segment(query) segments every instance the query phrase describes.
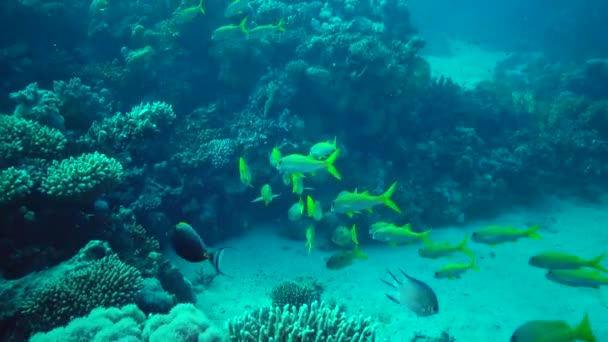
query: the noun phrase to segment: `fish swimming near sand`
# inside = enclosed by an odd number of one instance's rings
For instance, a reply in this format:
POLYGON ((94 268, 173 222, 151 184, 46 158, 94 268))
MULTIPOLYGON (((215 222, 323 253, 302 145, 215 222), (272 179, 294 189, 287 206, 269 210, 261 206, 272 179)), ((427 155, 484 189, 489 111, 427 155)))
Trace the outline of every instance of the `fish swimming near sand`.
POLYGON ((226 275, 220 269, 221 258, 224 250, 232 247, 223 247, 213 251, 206 246, 200 236, 189 223, 179 222, 175 227, 171 235, 171 243, 177 255, 190 262, 199 262, 208 261, 211 263, 217 274, 226 275))
POLYGON ((406 307, 419 316, 430 316, 438 313, 439 307, 437 297, 435 293, 431 287, 425 283, 406 274, 402 269, 398 270, 403 274, 404 278, 402 282, 391 272, 387 268, 387 272, 396 283, 393 283, 383 279, 380 280, 397 291, 397 295, 386 294, 387 298, 396 303, 406 307))
POLYGON ((596 342, 596 339, 592 332, 589 320, 588 315, 585 315, 582 321, 576 327, 571 327, 566 321, 550 321, 540 320, 530 321, 518 327, 511 337, 510 342, 539 342, 543 341, 550 342, 570 342, 579 341, 596 342))

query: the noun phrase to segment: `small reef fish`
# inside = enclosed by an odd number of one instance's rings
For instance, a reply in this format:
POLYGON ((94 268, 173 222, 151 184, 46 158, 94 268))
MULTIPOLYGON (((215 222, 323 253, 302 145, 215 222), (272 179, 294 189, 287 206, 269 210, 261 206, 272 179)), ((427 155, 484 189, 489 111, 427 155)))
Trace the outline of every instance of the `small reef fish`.
POLYGON ((247 18, 244 18, 239 25, 233 25, 233 24, 221 26, 214 30, 212 34, 212 40, 217 41, 224 41, 238 39, 243 39, 248 37, 249 33, 246 26, 247 18))
POLYGON ((529 259, 529 264, 536 267, 555 270, 558 269, 577 269, 583 267, 588 267, 596 269, 603 272, 608 272, 606 268, 601 265, 601 261, 606 256, 603 254, 591 259, 584 259, 574 255, 558 252, 548 251, 534 256, 529 259))
POLYGON ((249 187, 253 187, 252 182, 252 178, 251 173, 249 167, 243 157, 239 157, 239 167, 240 181, 244 184, 249 187))
POLYGON ((470 262, 466 264, 462 263, 454 263, 445 265, 439 270, 435 274, 435 278, 441 279, 446 278, 451 280, 462 277, 460 276, 471 269, 478 271, 480 270, 475 264, 475 259, 471 258, 470 262))
POLYGON ((89 6, 89 14, 90 16, 94 16, 103 12, 107 10, 109 4, 108 0, 92 0, 89 6))
POLYGON ((493 225, 480 229, 472 234, 472 240, 476 242, 492 245, 502 244, 501 243, 514 241, 525 237, 540 240, 541 236, 537 233, 540 228, 539 224, 522 230, 507 226, 499 226, 493 225))
POLYGON ((327 260, 326 265, 327 268, 333 270, 341 269, 351 265, 355 259, 368 259, 368 256, 359 249, 359 244, 357 235, 354 229, 351 238, 354 244, 353 250, 347 251, 340 251, 334 254, 327 260))
POLYGON ((267 207, 270 203, 271 203, 273 199, 281 195, 279 194, 273 194, 271 186, 268 184, 264 184, 266 185, 263 185, 260 191, 261 196, 253 200, 252 203, 259 202, 263 201, 267 207))
POLYGON ((418 252, 421 257, 435 259, 442 257, 447 257, 457 252, 461 252, 470 257, 473 258, 475 257, 474 253, 467 246, 470 237, 466 236, 458 245, 451 245, 445 242, 434 243, 429 239, 424 240, 425 246, 419 249, 418 252))
POLYGON ((309 254, 311 253, 313 248, 315 235, 315 228, 312 224, 307 227, 305 236, 306 240, 305 244, 307 248, 309 254))
POLYGON ((339 226, 333 231, 331 239, 333 243, 340 247, 349 247, 354 244, 358 244, 356 227, 354 223, 350 229, 345 226, 339 226))
POLYGON ((247 13, 249 9, 249 5, 247 0, 234 0, 229 4, 225 10, 224 15, 227 18, 235 17, 236 16, 240 16, 247 13))
POLYGON ((186 8, 180 11, 175 15, 175 19, 178 24, 186 24, 191 22, 197 17, 199 13, 202 14, 206 14, 205 10, 203 6, 203 0, 200 0, 198 6, 194 6, 186 8))
POLYGON ((369 232, 372 238, 373 239, 379 241, 386 242, 393 246, 400 244, 403 244, 428 241, 428 236, 431 230, 420 233, 412 231, 409 223, 402 226, 398 226, 392 223, 382 222, 377 222, 371 225, 369 232))
POLYGON ((608 286, 608 277, 596 270, 592 269, 581 269, 572 270, 568 269, 554 270, 549 270, 546 275, 546 278, 550 280, 564 285, 576 287, 586 287, 598 289, 602 286, 608 286))
POLYGON ((307 216, 312 218, 316 221, 320 221, 323 217, 323 215, 322 206, 320 202, 316 201, 309 195, 307 198, 306 208, 307 210, 307 216))
POLYGON ((222 247, 215 251, 211 251, 204 243, 200 236, 189 223, 179 222, 175 227, 171 235, 171 243, 177 255, 190 262, 197 262, 208 261, 211 263, 217 274, 225 274, 221 272, 220 267, 221 258, 224 250, 231 247, 222 247))
POLYGON ((288 213, 288 219, 291 221, 296 221, 300 220, 304 212, 305 205, 302 199, 300 198, 298 202, 295 203, 289 208, 288 213))
POLYGON ((405 278, 403 281, 398 280, 396 276, 387 269, 387 273, 391 276, 395 283, 390 282, 383 279, 380 280, 397 291, 397 296, 386 294, 387 298, 399 305, 403 305, 419 316, 430 316, 438 313, 439 307, 437 296, 430 286, 425 283, 406 274, 403 270, 399 269, 405 278))
POLYGON ((328 159, 321 161, 317 160, 312 157, 299 154, 293 154, 282 157, 280 160, 277 168, 280 172, 293 174, 294 173, 299 173, 303 174, 308 173, 313 173, 317 171, 325 169, 333 176, 337 179, 341 181, 341 175, 335 167, 334 164, 339 155, 339 149, 338 149, 328 157, 328 159))
POLYGON ((342 191, 332 203, 332 211, 338 213, 344 213, 350 217, 364 210, 371 211, 373 207, 380 205, 384 205, 392 209, 398 213, 402 213, 401 209, 392 201, 391 197, 398 186, 396 181, 386 191, 386 192, 380 195, 372 195, 367 191, 359 193, 356 189, 354 192, 342 191))
POLYGON ((309 155, 315 158, 320 160, 325 159, 334 152, 337 148, 337 139, 335 136, 333 141, 320 142, 315 144, 310 148, 309 155))
POLYGON ((576 327, 572 328, 567 322, 561 321, 546 321, 540 320, 530 321, 518 327, 511 337, 510 342, 570 342, 579 341, 596 342, 596 338, 593 334, 589 320, 588 315, 585 315, 582 321, 576 327))
POLYGON ((281 153, 277 147, 274 147, 269 155, 269 159, 270 165, 274 168, 276 168, 278 164, 278 163, 282 156, 281 153))
POLYGON ((305 176, 301 174, 295 173, 291 175, 292 188, 292 192, 296 194, 301 195, 302 194, 304 190, 310 190, 313 188, 305 188, 303 178, 304 180, 305 176))
POLYGON ((263 39, 271 35, 285 32, 285 28, 283 18, 275 25, 259 25, 249 30, 248 39, 263 39))

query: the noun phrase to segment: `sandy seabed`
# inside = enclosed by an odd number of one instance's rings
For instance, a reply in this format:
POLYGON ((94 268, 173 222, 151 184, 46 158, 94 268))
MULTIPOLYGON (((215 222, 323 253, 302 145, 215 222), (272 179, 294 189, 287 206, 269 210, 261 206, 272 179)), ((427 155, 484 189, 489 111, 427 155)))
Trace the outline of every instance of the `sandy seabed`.
MULTIPOLYGON (((309 255, 302 241, 288 240, 278 235, 276 224, 254 227, 249 233, 224 243, 239 250, 225 253, 223 266, 234 278, 218 277, 198 297, 198 304, 212 320, 221 325, 229 318, 244 314, 248 309, 271 305, 270 292, 273 287, 282 281, 304 276, 316 278, 324 288, 322 300, 333 300, 345 306, 349 314, 360 314, 377 319, 379 339, 398 342, 409 341, 417 333, 435 337, 446 331, 458 341, 481 342, 508 341, 516 328, 525 321, 537 319, 564 320, 577 325, 585 313, 589 314, 593 330, 599 342, 608 341, 608 308, 599 291, 594 289, 569 287, 551 282, 544 277, 545 271, 528 265, 528 260, 531 255, 548 250, 564 251, 586 257, 596 256, 606 251, 608 244, 608 205, 588 205, 558 200, 548 200, 545 204, 530 210, 517 210, 488 221, 467 222, 460 227, 436 227, 431 234, 432 240, 457 243, 467 234, 480 227, 491 224, 510 225, 520 227, 541 223, 542 240, 522 239, 516 242, 493 247, 470 242, 469 247, 476 253, 479 272, 471 271, 456 280, 434 279, 433 274, 442 264, 459 261, 459 257, 435 260, 422 258, 417 255, 418 245, 392 247, 376 243, 362 242, 361 248, 369 255, 369 260, 358 260, 349 267, 337 271, 326 269, 325 260, 334 252, 315 250, 309 255), (388 300, 384 294, 390 289, 379 280, 387 277, 386 268, 393 270, 401 269, 431 286, 438 295, 440 313, 429 317, 417 317, 407 309, 388 300)), ((180 264, 185 273, 191 276, 201 265, 180 264)), ((360 234, 367 234, 367 227, 360 227, 360 234)), ((209 264, 204 264, 205 271, 211 271, 209 264)))

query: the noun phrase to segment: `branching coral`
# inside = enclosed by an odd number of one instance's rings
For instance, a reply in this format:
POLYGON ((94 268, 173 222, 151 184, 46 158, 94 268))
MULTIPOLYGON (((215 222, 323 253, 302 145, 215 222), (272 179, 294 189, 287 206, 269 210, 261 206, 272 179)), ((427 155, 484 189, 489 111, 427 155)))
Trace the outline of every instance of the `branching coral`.
POLYGON ((299 307, 305 304, 310 304, 321 299, 322 287, 313 280, 304 279, 299 281, 284 281, 273 288, 271 295, 273 305, 280 307, 284 307, 285 305, 289 305, 299 307))
POLYGON ((52 157, 56 155, 64 149, 67 141, 63 134, 59 131, 36 122, 13 115, 0 115, 0 160, 16 160, 22 158, 43 158, 52 157))
POLYGON ((25 170, 24 170, 11 167, 0 172, 0 204, 6 204, 25 197, 29 194, 34 183, 29 173, 25 170))
POLYGON ((116 159, 107 157, 106 155, 95 152, 96 153, 84 154, 78 157, 71 157, 60 162, 56 161, 48 168, 46 178, 42 181, 41 188, 42 192, 53 197, 63 199, 78 199, 89 196, 96 195, 99 191, 107 190, 121 182, 123 178, 123 167, 116 159))
POLYGON ((113 254, 47 279, 37 286, 24 302, 22 312, 28 319, 35 331, 46 331, 59 325, 66 324, 70 319, 88 314, 93 309, 100 306, 120 306, 134 302, 141 285, 142 279, 138 270, 122 262, 116 255, 113 254))
POLYGON ((330 342, 371 342, 376 340, 376 323, 370 318, 363 318, 359 316, 348 316, 337 307, 332 308, 324 303, 313 302, 310 306, 304 305, 298 309, 292 306, 278 307, 261 309, 233 319, 228 322, 228 327, 230 340, 235 342, 256 341, 330 342))

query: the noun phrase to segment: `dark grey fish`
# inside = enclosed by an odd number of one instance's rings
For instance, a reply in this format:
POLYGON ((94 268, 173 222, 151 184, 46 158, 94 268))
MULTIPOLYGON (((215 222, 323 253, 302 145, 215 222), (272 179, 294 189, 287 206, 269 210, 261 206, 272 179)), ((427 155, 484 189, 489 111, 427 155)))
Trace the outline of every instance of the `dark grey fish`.
POLYGON ((172 245, 177 255, 190 262, 198 262, 209 261, 214 268, 217 274, 227 275, 221 271, 219 266, 224 249, 231 247, 223 247, 213 251, 207 248, 199 234, 194 229, 192 226, 185 222, 181 222, 176 225, 172 235, 171 236, 172 245))
POLYGON ((429 316, 438 313, 439 307, 437 298, 435 293, 429 285, 408 275, 403 270, 399 270, 405 277, 403 281, 398 280, 393 273, 392 273, 387 269, 388 273, 394 281, 394 283, 381 279, 386 284, 397 290, 397 295, 385 294, 392 301, 398 304, 403 305, 419 316, 429 316))

